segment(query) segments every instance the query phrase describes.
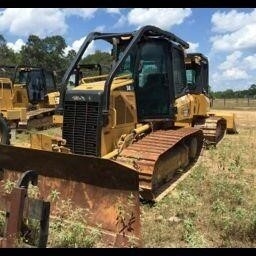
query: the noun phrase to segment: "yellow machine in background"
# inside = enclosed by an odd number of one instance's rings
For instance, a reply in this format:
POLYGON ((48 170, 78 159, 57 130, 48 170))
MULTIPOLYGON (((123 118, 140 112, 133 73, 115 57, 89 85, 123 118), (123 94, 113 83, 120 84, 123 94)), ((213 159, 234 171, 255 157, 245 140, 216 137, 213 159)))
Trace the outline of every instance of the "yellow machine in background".
POLYGON ((189 65, 184 49, 189 47, 188 43, 171 33, 152 26, 145 26, 136 31, 128 33, 93 33, 89 34, 63 77, 59 104, 56 110, 58 114, 54 116, 54 120, 63 125, 61 139, 39 134, 32 134, 30 149, 13 146, 0 145, 0 167, 4 168, 3 181, 27 170, 35 170, 40 176, 39 188, 43 197, 47 197, 51 190, 58 191, 61 199, 70 199, 75 206, 86 208, 91 215, 87 218, 89 225, 100 225, 117 239, 134 236, 138 237, 140 230, 138 204, 138 193, 142 199, 154 201, 170 184, 177 170, 187 170, 196 162, 202 150, 204 141, 215 144, 222 138, 226 130, 226 119, 208 114, 210 103, 207 95, 208 77, 208 61, 207 66, 195 64, 192 57, 189 65), (70 83, 70 78, 78 68, 85 51, 93 40, 102 40, 112 45, 113 63, 109 73, 98 76, 74 79, 75 83, 70 83), (202 68, 207 77, 201 75, 202 81, 199 86, 197 82, 198 67, 202 68), (120 218, 121 209, 126 209, 126 218, 120 218), (133 207, 128 205, 132 202, 133 207))
POLYGON ((187 82, 188 85, 187 90, 187 94, 181 98, 177 99, 176 105, 178 110, 177 118, 175 124, 179 126, 188 127, 197 127, 203 130, 206 143, 215 144, 223 137, 225 130, 228 133, 237 133, 235 122, 235 113, 227 113, 219 111, 215 111, 210 109, 209 89, 208 72, 209 65, 208 60, 203 54, 199 53, 190 53, 186 55, 185 59, 187 82))
POLYGON ((0 130, 5 129, 4 118, 8 126, 14 128, 35 128, 49 126, 52 122, 51 114, 53 116, 55 108, 59 102, 59 93, 56 86, 54 73, 41 68, 20 66, 16 67, 12 66, 1 66, 0 87, 0 130))

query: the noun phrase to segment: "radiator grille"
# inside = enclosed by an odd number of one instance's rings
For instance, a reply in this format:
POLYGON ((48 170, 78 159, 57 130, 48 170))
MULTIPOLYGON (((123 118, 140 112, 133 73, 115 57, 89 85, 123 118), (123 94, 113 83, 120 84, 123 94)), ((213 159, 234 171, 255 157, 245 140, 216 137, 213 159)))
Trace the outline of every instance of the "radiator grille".
POLYGON ((63 134, 63 138, 66 139, 67 143, 66 145, 71 149, 72 153, 78 154, 87 155, 99 156, 100 148, 100 143, 99 120, 101 110, 98 102, 71 101, 65 101, 64 106, 63 134))

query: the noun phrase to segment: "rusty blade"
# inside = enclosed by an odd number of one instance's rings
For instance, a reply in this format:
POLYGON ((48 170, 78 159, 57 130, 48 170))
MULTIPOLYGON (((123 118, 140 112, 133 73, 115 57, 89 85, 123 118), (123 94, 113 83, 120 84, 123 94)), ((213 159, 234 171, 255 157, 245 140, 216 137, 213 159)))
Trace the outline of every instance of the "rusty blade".
MULTIPOLYGON (((129 237, 133 237, 137 244, 140 244, 140 221, 139 198, 139 180, 138 173, 134 170, 107 159, 39 150, 9 146, 5 145, 0 145, 0 168, 4 168, 4 178, 0 183, 4 183, 6 179, 17 180, 23 171, 30 170, 35 170, 38 174, 38 185, 41 199, 48 200, 52 191, 59 191, 59 200, 71 200, 75 207, 80 207, 89 211, 85 216, 86 222, 91 226, 97 226, 104 234, 106 245, 121 247, 122 246, 129 246, 130 241, 129 237)), ((51 215, 59 214, 55 206, 51 204, 51 215)))
POLYGON ((114 189, 129 190, 135 189, 138 185, 138 175, 136 171, 123 166, 111 160, 79 155, 47 151, 3 145, 0 144, 0 168, 12 169, 18 171, 35 170, 42 175, 50 177, 58 178, 80 182, 81 181, 92 185, 114 189))

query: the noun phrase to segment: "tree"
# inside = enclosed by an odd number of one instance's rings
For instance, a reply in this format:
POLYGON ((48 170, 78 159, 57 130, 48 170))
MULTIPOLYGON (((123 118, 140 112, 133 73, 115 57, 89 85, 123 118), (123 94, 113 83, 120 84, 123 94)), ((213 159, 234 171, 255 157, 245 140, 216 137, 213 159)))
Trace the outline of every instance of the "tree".
POLYGON ((208 85, 208 96, 209 94, 210 98, 214 98, 214 91, 213 93, 212 89, 210 85, 208 85))
MULTIPOLYGON (((102 67, 102 72, 103 74, 107 74, 109 71, 110 70, 113 59, 113 58, 109 53, 100 51, 101 50, 96 50, 94 54, 90 54, 85 57, 81 62, 83 64, 100 64, 102 67)), ((95 75, 95 72, 91 74, 91 75, 95 75)))
POLYGON ((66 59, 67 63, 70 64, 73 59, 74 59, 76 55, 76 51, 72 49, 71 51, 70 49, 66 57, 66 59))
POLYGON ((0 47, 2 47, 6 45, 6 41, 4 37, 2 36, 4 35, 0 35, 0 47))
POLYGON ((234 98, 235 96, 235 94, 233 90, 232 89, 228 89, 224 91, 218 91, 213 93, 213 96, 216 98, 234 98))
POLYGON ((48 70, 57 71, 57 82, 60 82, 62 76, 67 68, 71 58, 74 56, 75 52, 71 51, 66 58, 65 54, 64 56, 64 51, 67 46, 65 39, 61 36, 57 35, 48 37, 41 39, 35 35, 30 35, 27 40, 26 45, 23 46, 21 50, 21 60, 23 64, 33 66, 39 66, 44 68, 48 70))
POLYGON ((65 61, 64 52, 64 50, 67 46, 64 38, 60 36, 54 36, 50 37, 46 37, 43 41, 43 45, 45 56, 44 62, 44 66, 48 67, 48 69, 61 69, 65 61))
POLYGON ((8 65, 15 64, 17 61, 16 55, 14 51, 7 46, 7 43, 3 35, 0 35, 0 65, 8 65))
POLYGON ((82 61, 82 63, 86 64, 95 63, 100 63, 102 65, 110 65, 112 62, 112 57, 109 53, 100 51, 101 50, 96 50, 94 54, 90 54, 85 57, 82 61))
POLYGON ((26 45, 22 46, 21 51, 21 60, 22 64, 32 66, 43 66, 44 62, 44 55, 45 55, 43 46, 43 42, 38 36, 34 35, 30 35, 27 40, 26 45))
POLYGON ((248 95, 253 96, 255 96, 256 94, 256 84, 252 84, 249 88, 248 91, 248 95))

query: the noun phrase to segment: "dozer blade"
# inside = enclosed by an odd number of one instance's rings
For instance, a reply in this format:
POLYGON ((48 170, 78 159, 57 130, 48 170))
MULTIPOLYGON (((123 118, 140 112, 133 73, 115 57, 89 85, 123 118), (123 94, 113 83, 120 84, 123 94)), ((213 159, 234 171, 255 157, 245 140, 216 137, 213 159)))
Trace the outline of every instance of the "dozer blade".
POLYGON ((48 128, 54 126, 53 120, 53 116, 55 109, 56 108, 40 108, 42 109, 32 110, 27 112, 27 120, 18 122, 18 127, 16 128, 20 131, 21 131, 34 128, 35 129, 43 129, 48 128))
MULTIPOLYGON (((70 199, 74 206, 86 209, 89 213, 85 216, 86 222, 89 226, 100 228, 101 233, 104 246, 124 247, 135 246, 141 246, 140 239, 140 222, 139 199, 139 180, 137 172, 110 160, 93 157, 31 149, 4 145, 0 145, 0 168, 2 168, 2 181, 0 181, 0 192, 3 192, 3 185, 6 180, 17 180, 24 171, 33 170, 37 172, 38 176, 38 184, 41 199, 47 199, 52 191, 59 191, 59 200, 66 200, 70 199)), ((51 216, 56 215, 56 205, 51 203, 51 216)))
POLYGON ((236 125, 236 117, 235 113, 227 111, 214 110, 210 110, 212 111, 208 112, 209 115, 213 115, 215 116, 224 118, 226 121, 226 132, 229 134, 236 134, 238 133, 236 125))

